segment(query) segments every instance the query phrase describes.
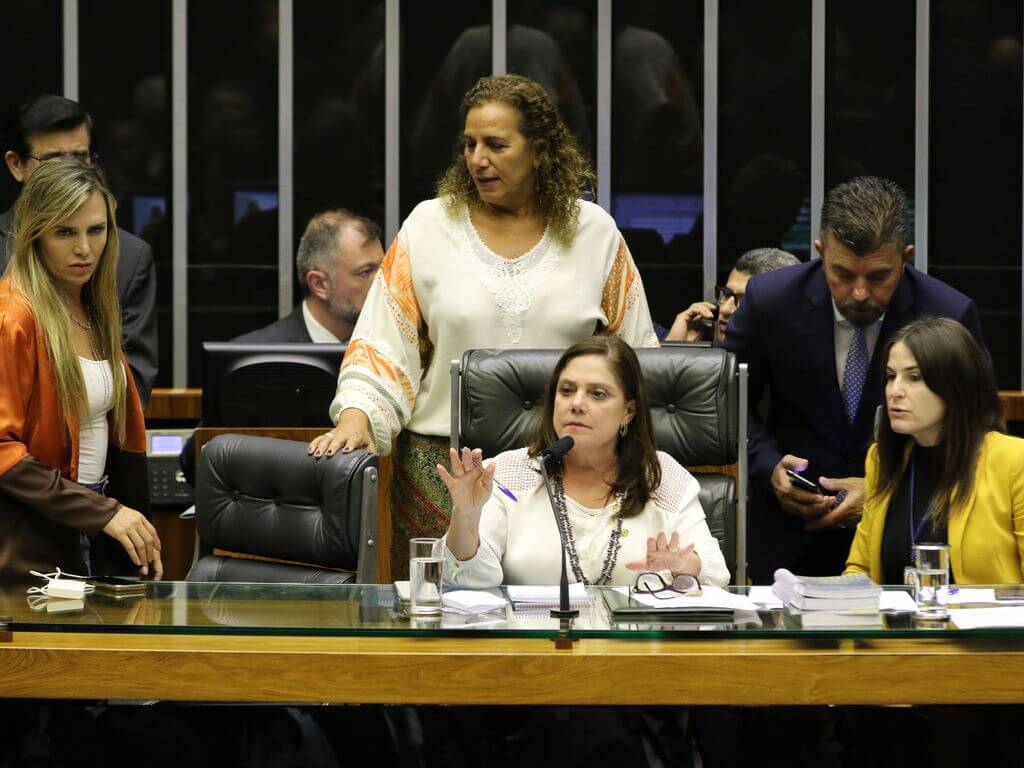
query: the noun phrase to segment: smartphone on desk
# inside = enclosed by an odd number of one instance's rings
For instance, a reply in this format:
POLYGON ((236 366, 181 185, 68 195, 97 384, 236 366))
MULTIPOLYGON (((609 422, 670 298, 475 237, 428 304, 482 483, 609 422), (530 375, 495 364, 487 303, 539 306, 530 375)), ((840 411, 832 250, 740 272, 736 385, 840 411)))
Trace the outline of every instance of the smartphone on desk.
POLYGON ((812 493, 819 494, 824 493, 820 486, 804 476, 792 470, 787 468, 785 472, 795 486, 801 489, 812 493))
POLYGON ((98 576, 88 580, 95 586, 97 593, 106 596, 120 598, 145 596, 147 589, 147 583, 138 579, 114 576, 98 576))

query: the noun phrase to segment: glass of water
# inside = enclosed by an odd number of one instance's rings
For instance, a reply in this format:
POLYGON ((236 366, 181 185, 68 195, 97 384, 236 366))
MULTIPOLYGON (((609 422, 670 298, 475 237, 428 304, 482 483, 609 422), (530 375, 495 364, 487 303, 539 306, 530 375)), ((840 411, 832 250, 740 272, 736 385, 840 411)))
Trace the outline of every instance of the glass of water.
POLYGON ((428 615, 440 615, 442 611, 441 597, 442 583, 442 540, 434 538, 412 538, 410 542, 410 603, 408 611, 411 615, 421 616, 428 615))
POLYGON ((933 620, 948 620, 949 574, 950 550, 948 544, 918 544, 913 546, 916 613, 918 617, 933 620))

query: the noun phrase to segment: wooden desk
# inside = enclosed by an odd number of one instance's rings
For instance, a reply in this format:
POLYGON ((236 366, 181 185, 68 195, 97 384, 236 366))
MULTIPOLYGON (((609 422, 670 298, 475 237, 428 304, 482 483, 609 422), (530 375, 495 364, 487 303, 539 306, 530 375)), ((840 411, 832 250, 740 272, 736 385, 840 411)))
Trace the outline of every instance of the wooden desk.
POLYGON ((262 637, 18 632, 10 642, 0 642, 0 698, 145 699, 202 701, 491 704, 727 705, 1024 703, 1024 652, 1001 643, 941 640, 832 641, 766 640, 580 640, 570 650, 556 650, 552 641, 539 639, 355 637, 262 637))
POLYGON ((145 417, 149 420, 181 420, 198 421, 201 417, 202 390, 198 388, 154 388, 151 393, 150 399, 145 410, 145 417))

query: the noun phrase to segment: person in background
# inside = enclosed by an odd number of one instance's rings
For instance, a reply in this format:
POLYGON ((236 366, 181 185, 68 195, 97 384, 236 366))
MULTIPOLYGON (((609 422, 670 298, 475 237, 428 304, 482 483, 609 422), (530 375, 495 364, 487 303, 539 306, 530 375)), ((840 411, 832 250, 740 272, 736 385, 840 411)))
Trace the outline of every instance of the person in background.
POLYGON ((643 286, 626 244, 610 216, 596 205, 579 199, 593 182, 593 174, 547 92, 538 83, 515 74, 481 78, 463 99, 457 152, 438 184, 438 198, 420 203, 404 223, 375 278, 341 367, 337 395, 329 410, 337 427, 310 442, 309 453, 317 459, 361 447, 395 457, 390 502, 393 529, 391 577, 404 578, 408 571, 408 539, 415 536, 441 536, 449 524, 449 496, 434 467, 448 459, 450 420, 449 361, 474 348, 564 348, 596 333, 619 336, 634 346, 657 346, 643 286))
POLYGON ((832 575, 841 572, 863 504, 863 468, 881 390, 883 361, 879 352, 899 328, 920 316, 947 316, 961 321, 980 343, 982 334, 974 301, 942 282, 913 268, 905 194, 895 183, 875 176, 857 177, 828 191, 821 213, 822 240, 814 242, 821 259, 761 275, 747 284, 744 299, 730 321, 724 347, 750 366, 750 403, 761 403, 764 393, 770 395, 764 416, 751 409, 748 450, 750 471, 749 540, 749 572, 755 583, 771 583, 775 569, 782 567, 803 575, 832 575), (801 490, 786 471, 802 473, 821 490, 801 490))
POLYGON ((16 203, 10 265, 0 283, 0 542, 0 579, 26 579, 28 571, 53 572, 58 567, 80 575, 124 571, 105 548, 101 532, 120 545, 140 574, 162 577, 161 544, 155 529, 139 509, 147 504, 144 421, 140 399, 121 348, 121 315, 115 288, 119 247, 113 199, 97 167, 80 159, 63 157, 39 163, 16 203))
MULTIPOLYGON (((20 105, 8 116, 5 128, 5 163, 13 178, 22 185, 27 181, 44 160, 62 156, 73 156, 91 164, 97 156, 92 150, 93 120, 78 103, 55 95, 42 95, 20 105)), ((119 257, 117 262, 116 287, 121 313, 121 334, 125 351, 143 407, 148 401, 158 370, 158 343, 156 309, 156 279, 151 245, 120 228, 117 233, 119 244, 119 257)), ((13 242, 14 210, 0 214, 0 273, 10 257, 13 242)))
POLYGON ((696 302, 678 315, 664 340, 689 342, 707 340, 701 330, 702 320, 714 322, 714 343, 719 346, 724 342, 729 320, 740 305, 751 277, 801 263, 796 256, 777 248, 760 248, 744 252, 730 272, 725 286, 715 286, 716 302, 696 302))
POLYGON ((380 227, 371 220, 344 209, 333 209, 318 213, 310 220, 300 241, 296 256, 296 273, 305 298, 300 305, 289 315, 265 327, 237 337, 233 341, 241 343, 272 343, 287 342, 343 343, 349 340, 374 278, 384 257, 380 227))
POLYGON ((558 584, 560 577, 562 536, 567 541, 571 582, 598 585, 632 586, 639 571, 659 571, 668 585, 680 573, 720 587, 730 578, 718 542, 710 533, 698 497, 698 481, 668 455, 657 451, 639 363, 633 348, 617 337, 594 337, 573 345, 561 356, 554 370, 530 447, 501 453, 485 468, 480 449, 449 450, 450 471, 440 464, 436 468, 451 497, 452 514, 445 540, 445 580, 463 588, 480 589, 505 584, 558 584), (537 463, 541 450, 566 435, 575 441, 554 478, 561 531, 557 528, 537 463), (495 489, 494 478, 518 498, 514 501, 495 489))
MULTIPOLYGON (((249 344, 292 343, 347 343, 383 257, 380 227, 373 221, 344 209, 331 209, 316 214, 307 225, 299 244, 296 256, 296 270, 305 298, 289 315, 264 327, 234 338, 232 342, 249 344)), ((179 465, 188 484, 195 487, 196 465, 195 433, 185 443, 179 457, 179 465)))
POLYGON ((1000 584, 1024 582, 1024 440, 1006 435, 1002 409, 989 356, 961 324, 946 318, 923 318, 903 327, 886 346, 884 400, 876 443, 869 450, 866 463, 864 516, 858 525, 846 564, 846 573, 867 573, 876 583, 904 584, 904 569, 913 565, 910 555, 914 543, 949 543, 952 577, 957 584, 1000 584))

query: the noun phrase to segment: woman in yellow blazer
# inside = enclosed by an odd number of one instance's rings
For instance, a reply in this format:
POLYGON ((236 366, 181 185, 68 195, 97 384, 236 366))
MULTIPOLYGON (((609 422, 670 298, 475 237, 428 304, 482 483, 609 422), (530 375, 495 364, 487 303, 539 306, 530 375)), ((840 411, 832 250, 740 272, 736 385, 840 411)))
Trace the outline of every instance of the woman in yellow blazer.
POLYGON ((1024 583, 1024 440, 1004 434, 1004 426, 990 358, 958 322, 943 318, 926 318, 912 322, 895 335, 883 353, 886 364, 885 407, 881 414, 877 441, 868 452, 865 481, 866 503, 846 564, 846 573, 865 572, 878 583, 904 583, 904 569, 912 565, 911 548, 914 543, 933 542, 950 544, 952 579, 959 584, 1024 583))

